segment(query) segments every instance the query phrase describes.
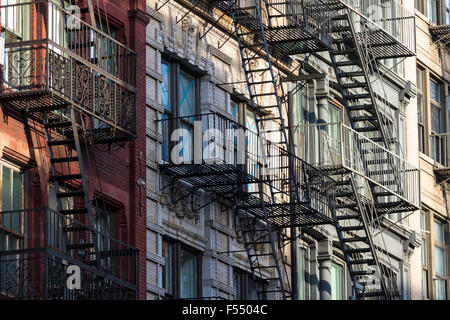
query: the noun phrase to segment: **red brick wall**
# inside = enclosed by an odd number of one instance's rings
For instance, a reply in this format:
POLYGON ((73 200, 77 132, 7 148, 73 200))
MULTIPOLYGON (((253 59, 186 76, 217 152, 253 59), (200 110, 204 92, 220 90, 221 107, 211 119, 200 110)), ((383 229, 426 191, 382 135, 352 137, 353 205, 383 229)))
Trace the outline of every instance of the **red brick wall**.
MULTIPOLYGON (((140 298, 145 300, 146 285, 145 258, 146 254, 145 227, 146 218, 145 197, 145 187, 139 187, 136 182, 140 176, 145 182, 145 70, 145 57, 146 53, 145 32, 148 19, 145 10, 145 0, 132 0, 128 1, 118 0, 104 0, 111 23, 120 26, 119 40, 137 52, 138 56, 137 74, 137 139, 126 143, 120 149, 112 148, 108 151, 106 146, 98 146, 94 148, 96 163, 101 184, 102 192, 107 196, 123 204, 120 217, 116 221, 117 225, 126 221, 126 234, 123 234, 119 225, 115 226, 114 230, 119 230, 115 237, 138 248, 140 252, 140 277, 139 281, 140 289, 140 298), (138 157, 142 153, 142 158, 138 157)), ((24 126, 21 122, 10 117, 5 117, 0 108, 0 157, 5 146, 12 149, 26 157, 37 160, 38 170, 30 170, 30 172, 39 171, 39 183, 36 187, 36 173, 31 174, 30 180, 34 181, 33 191, 40 190, 40 197, 32 192, 30 181, 27 191, 30 201, 25 204, 29 207, 41 207, 47 205, 47 186, 49 167, 48 155, 42 136, 41 144, 45 148, 31 150, 25 133, 24 126)), ((95 188, 98 192, 100 187, 97 182, 90 186, 91 199, 95 188)), ((79 7, 87 7, 87 0, 79 2, 79 7)), ((99 8, 103 10, 102 0, 99 8)), ((97 2, 93 1, 94 7, 97 2)))

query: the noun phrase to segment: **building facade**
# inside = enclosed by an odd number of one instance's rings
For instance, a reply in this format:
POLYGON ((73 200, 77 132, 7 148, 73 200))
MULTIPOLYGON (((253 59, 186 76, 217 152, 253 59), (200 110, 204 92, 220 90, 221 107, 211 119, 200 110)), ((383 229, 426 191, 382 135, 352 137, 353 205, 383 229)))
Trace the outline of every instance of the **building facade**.
MULTIPOLYGON (((0 185, 0 297, 5 298, 28 299, 136 299, 140 297, 139 284, 146 281, 144 269, 145 259, 139 252, 145 252, 144 222, 145 204, 143 191, 145 182, 144 161, 145 141, 136 134, 144 125, 139 116, 145 109, 144 95, 143 76, 137 76, 136 70, 145 65, 145 28, 148 22, 143 1, 125 2, 100 1, 93 5, 91 1, 1 1, 1 35, 4 51, 1 64, 0 185)), ((146 296, 143 288, 141 297, 146 296)))
MULTIPOLYGON (((389 1, 382 5, 369 1, 241 1, 233 8, 227 0, 212 3, 181 1, 148 1, 146 90, 147 98, 147 299, 184 298, 220 299, 264 298, 329 299, 371 298, 446 299, 448 289, 448 215, 445 191, 448 186, 436 173, 444 174, 448 156, 448 147, 444 132, 448 131, 448 84, 444 85, 448 69, 445 64, 449 54, 445 41, 448 29, 438 28, 444 45, 437 45, 429 26, 434 26, 420 11, 420 3, 389 1), (316 212, 318 221, 296 219, 284 205, 305 194, 290 183, 294 171, 278 170, 283 163, 288 167, 303 167, 302 182, 313 185, 306 208, 294 207, 300 217, 316 212), (426 127, 417 116, 418 105, 436 106, 441 109, 439 130, 431 128, 436 111, 428 111, 426 127), (259 181, 265 160, 252 160, 253 153, 276 161, 269 183, 259 181), (237 127, 245 132, 243 162, 239 168, 239 140, 234 131, 237 127), (273 145, 280 145, 284 152, 294 154, 294 165, 283 158, 273 145), (421 76, 425 88, 417 82, 418 71, 431 69, 421 76), (260 139, 272 141, 267 148, 257 146, 260 139), (245 173, 245 177, 232 176, 236 167, 245 173), (303 169, 309 165, 321 170, 314 172, 303 169), (429 72, 440 81, 430 83, 429 72), (322 181, 315 184, 313 177, 321 176, 322 181), (354 212, 361 218, 356 222, 352 220, 354 212), (295 34, 299 28, 310 34, 295 34), (232 166, 214 166, 226 162, 232 166), (278 186, 281 179, 287 186, 278 186)), ((434 23, 445 24, 449 3, 437 0, 439 17, 434 23)))

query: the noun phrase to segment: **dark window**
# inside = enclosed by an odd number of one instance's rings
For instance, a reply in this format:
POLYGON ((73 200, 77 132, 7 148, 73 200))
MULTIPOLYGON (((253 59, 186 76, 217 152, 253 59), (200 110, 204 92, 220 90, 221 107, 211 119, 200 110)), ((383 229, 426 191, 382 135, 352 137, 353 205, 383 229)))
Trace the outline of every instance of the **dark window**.
POLYGON ((442 92, 442 86, 437 82, 431 79, 430 80, 430 104, 431 126, 431 136, 430 140, 431 150, 431 157, 435 160, 441 163, 444 163, 444 138, 441 134, 443 133, 443 123, 442 92))
POLYGON ((418 94, 417 99, 418 99, 417 103, 418 121, 418 130, 419 144, 419 148, 420 152, 425 153, 425 143, 424 110, 423 91, 424 83, 423 85, 424 77, 424 70, 417 68, 417 82, 418 94))
POLYGON ((267 286, 267 282, 261 279, 254 280, 251 274, 247 272, 243 271, 239 269, 234 269, 233 274, 233 285, 236 291, 235 300, 263 300, 267 299, 267 298, 264 292, 267 286), (260 297, 258 293, 262 293, 260 297))
POLYGON ((201 289, 200 285, 201 277, 201 255, 195 250, 183 245, 180 242, 165 238, 162 244, 162 253, 165 260, 165 264, 162 271, 162 280, 163 286, 166 290, 166 298, 171 299, 195 299, 201 297, 201 289))

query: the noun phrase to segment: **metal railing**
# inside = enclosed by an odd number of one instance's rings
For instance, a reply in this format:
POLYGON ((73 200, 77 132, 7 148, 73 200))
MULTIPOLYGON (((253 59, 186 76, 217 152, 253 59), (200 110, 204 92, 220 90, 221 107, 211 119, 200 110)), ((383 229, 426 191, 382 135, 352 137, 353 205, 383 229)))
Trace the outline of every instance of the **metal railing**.
POLYGON ((318 167, 323 169, 328 168, 332 168, 336 169, 342 167, 352 171, 373 183, 394 196, 419 208, 420 206, 420 170, 415 166, 342 123, 333 123, 331 124, 315 124, 300 126, 304 133, 305 145, 305 159, 309 162, 318 167))
POLYGON ((324 42, 326 44, 331 44, 331 33, 333 11, 327 6, 326 2, 319 0, 265 0, 267 6, 268 6, 271 16, 276 16, 271 20, 272 26, 284 26, 295 25, 313 35, 324 42))
POLYGON ((67 216, 47 208, 0 212, 0 294, 11 298, 30 299, 136 299, 138 294, 139 258, 139 253, 137 249, 132 247, 67 216), (68 287, 68 277, 75 272, 66 270, 73 265, 80 269, 81 289, 68 287))
POLYGON ((338 0, 340 1, 348 6, 356 13, 358 17, 354 18, 359 24, 369 25, 370 28, 375 31, 378 29, 383 31, 388 35, 400 43, 409 50, 414 53, 416 52, 416 44, 415 15, 397 1, 393 0, 380 1, 378 0, 338 0))
POLYGON ((66 10, 54 1, 48 0, 41 0, 18 3, 6 4, 2 3, 0 7, 2 28, 6 31, 5 36, 6 48, 29 44, 47 42, 55 52, 62 54, 71 54, 82 63, 90 67, 107 78, 115 81, 131 90, 136 86, 136 72, 137 54, 107 34, 82 20, 80 16, 66 10))
POLYGON ((446 132, 448 133, 432 134, 431 133, 430 137, 431 156, 435 161, 438 166, 446 168, 450 167, 450 132, 446 132))
MULTIPOLYGON (((289 201, 289 153, 277 144, 263 138, 253 131, 226 117, 217 113, 207 113, 198 115, 163 119, 159 121, 163 139, 161 164, 176 165, 230 165, 265 183, 270 182, 274 191, 286 195, 280 202, 289 201)), ((299 158, 292 155, 299 187, 298 201, 305 204, 331 218, 332 214, 330 205, 334 200, 334 180, 330 178, 323 172, 299 158)))

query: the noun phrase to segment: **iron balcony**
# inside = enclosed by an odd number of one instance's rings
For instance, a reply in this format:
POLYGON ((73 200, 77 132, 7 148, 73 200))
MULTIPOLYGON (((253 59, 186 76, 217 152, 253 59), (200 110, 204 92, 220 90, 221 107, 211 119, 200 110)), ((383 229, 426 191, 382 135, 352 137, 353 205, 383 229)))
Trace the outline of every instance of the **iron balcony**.
POLYGON ((96 135, 104 140, 123 140, 136 135, 136 53, 103 32, 95 28, 51 1, 43 0, 1 6, 2 28, 5 32, 5 53, 4 64, 1 69, 0 100, 4 105, 18 111, 27 111, 31 117, 42 118, 39 113, 52 111, 67 105, 71 105, 96 119, 96 135))
POLYGON ((139 288, 138 250, 67 216, 47 208, 0 212, 0 298, 11 299, 44 299, 73 300, 128 299, 133 300, 138 298, 139 288), (74 272, 74 268, 80 269, 80 288, 69 286, 73 282, 69 278, 74 272))
POLYGON ((327 224, 334 222, 332 206, 334 202, 334 181, 323 172, 292 155, 299 189, 295 202, 289 190, 289 153, 275 142, 264 139, 255 132, 224 116, 216 113, 198 115, 159 120, 160 128, 164 138, 160 165, 162 172, 171 177, 173 181, 181 180, 197 189, 202 189, 217 195, 239 209, 246 211, 254 216, 263 216, 258 186, 261 181, 263 185, 265 197, 270 197, 270 192, 275 193, 276 203, 267 203, 266 207, 270 209, 269 220, 277 229, 293 226, 327 224), (170 137, 169 133, 181 133, 180 137, 170 137), (270 180, 272 192, 267 186, 270 180), (293 218, 291 209, 295 211, 295 218, 293 218))

